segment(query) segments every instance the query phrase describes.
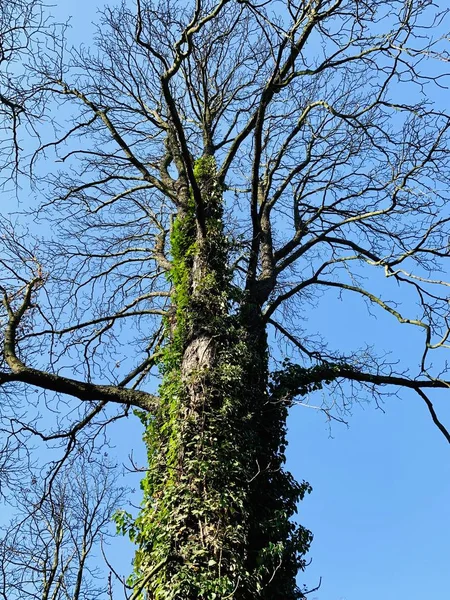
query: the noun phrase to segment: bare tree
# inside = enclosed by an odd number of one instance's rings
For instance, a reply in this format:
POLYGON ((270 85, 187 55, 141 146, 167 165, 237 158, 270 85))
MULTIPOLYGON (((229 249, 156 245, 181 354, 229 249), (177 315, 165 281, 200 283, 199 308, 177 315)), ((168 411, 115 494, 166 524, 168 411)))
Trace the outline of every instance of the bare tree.
POLYGON ((431 392, 450 384, 430 358, 449 346, 448 284, 442 275, 449 252, 449 115, 433 101, 434 90, 446 82, 445 11, 436 13, 430 1, 307 0, 303 2, 201 1, 191 4, 139 0, 133 9, 127 4, 104 10, 94 49, 49 51, 35 60, 32 70, 46 96, 47 117, 59 134, 43 141, 30 162, 40 176, 41 201, 33 216, 52 225, 52 236, 32 242, 28 232, 6 227, 3 237, 3 359, 0 375, 5 394, 39 388, 44 395, 32 398, 37 411, 58 402, 50 433, 18 416, 12 402, 6 418, 17 440, 25 433, 66 444, 67 457, 77 446, 78 437, 136 409, 145 426, 148 461, 141 514, 135 521, 123 514, 117 523, 137 544, 132 599, 219 598, 288 600, 304 596, 295 579, 312 535, 290 519, 310 485, 296 482, 283 468, 287 409, 306 394, 326 386, 339 412, 324 411, 338 419, 365 392, 377 399, 385 390, 412 389, 423 399, 437 427, 450 439, 433 406, 431 392), (424 333, 417 370, 404 371, 367 348, 349 353, 327 347, 326 331, 309 331, 303 317, 327 289, 355 295, 372 308, 424 333), (283 336, 287 349, 281 366, 271 355, 269 332, 283 336), (386 292, 366 278, 373 272, 386 275, 386 292), (157 393, 151 393, 158 371, 162 380, 157 393), (406 291, 415 300, 401 304, 406 291))
POLYGON ((31 86, 28 79, 26 66, 28 59, 39 49, 39 44, 45 41, 45 37, 54 33, 54 28, 50 31, 43 10, 43 6, 40 0, 5 0, 2 4, 0 15, 0 162, 2 182, 6 179, 11 172, 11 166, 17 171, 19 164, 19 156, 20 144, 19 136, 21 120, 26 122, 33 130, 31 117, 38 117, 37 107, 39 106, 40 94, 34 82, 31 86))
POLYGON ((113 512, 124 502, 125 490, 116 485, 116 470, 104 460, 94 456, 84 457, 79 455, 64 466, 50 486, 46 487, 40 477, 34 476, 17 500, 20 515, 3 531, 0 543, 1 569, 0 573, 0 596, 5 599, 74 600, 106 598, 110 587, 100 568, 101 559, 93 557, 93 550, 99 552, 101 538, 108 536, 113 512))

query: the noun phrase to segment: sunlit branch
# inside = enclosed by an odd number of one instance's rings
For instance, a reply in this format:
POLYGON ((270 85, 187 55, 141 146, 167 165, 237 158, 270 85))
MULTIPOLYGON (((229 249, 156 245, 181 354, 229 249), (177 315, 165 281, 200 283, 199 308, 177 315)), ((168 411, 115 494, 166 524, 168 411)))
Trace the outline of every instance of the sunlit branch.
POLYGON ((31 298, 36 286, 42 285, 42 279, 38 276, 28 284, 24 294, 22 303, 14 310, 5 291, 4 294, 3 303, 6 309, 9 319, 5 329, 4 344, 4 358, 12 372, 0 372, 0 384, 15 382, 20 382, 56 392, 69 395, 85 401, 108 401, 127 405, 137 406, 146 410, 153 410, 157 403, 156 397, 150 394, 136 390, 130 390, 110 385, 102 385, 73 379, 27 366, 17 355, 16 344, 16 335, 19 324, 26 311, 31 308, 31 298))

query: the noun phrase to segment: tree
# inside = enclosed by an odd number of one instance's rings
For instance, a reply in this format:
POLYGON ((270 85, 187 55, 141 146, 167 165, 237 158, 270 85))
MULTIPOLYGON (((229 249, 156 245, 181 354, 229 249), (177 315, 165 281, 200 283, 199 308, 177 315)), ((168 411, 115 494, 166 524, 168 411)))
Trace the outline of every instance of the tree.
POLYGON ((107 537, 113 513, 124 500, 126 490, 116 487, 114 468, 102 458, 82 455, 66 464, 48 488, 42 484, 43 480, 37 477, 31 479, 30 487, 23 487, 17 499, 21 516, 9 524, 2 533, 0 541, 1 572, 0 579, 0 596, 5 599, 73 600, 104 598, 110 585, 101 580, 100 570, 91 559, 92 551, 99 542, 101 537, 107 537))
POLYGON ((328 416, 337 418, 364 389, 375 398, 391 386, 413 389, 424 401, 436 425, 450 442, 450 435, 437 416, 429 392, 450 385, 430 358, 449 345, 447 283, 439 275, 448 256, 449 220, 447 205, 449 116, 433 102, 433 90, 445 81, 445 37, 433 39, 432 31, 443 29, 445 13, 433 15, 431 2, 321 0, 270 2, 222 0, 191 3, 137 1, 135 8, 126 4, 104 10, 94 49, 68 50, 61 42, 28 64, 56 137, 41 128, 39 145, 30 162, 42 200, 34 219, 52 223, 52 235, 32 243, 29 232, 5 225, 2 285, 4 334, 0 382, 6 392, 43 389, 42 403, 65 402, 69 409, 45 434, 35 423, 18 428, 13 405, 6 418, 15 437, 25 433, 66 443, 65 456, 77 448, 79 435, 88 436, 133 409, 144 424, 148 458, 140 516, 117 513, 117 524, 138 546, 134 564, 132 599, 295 599, 305 595, 296 583, 312 534, 291 519, 310 485, 296 482, 284 468, 287 411, 298 399, 322 387, 343 401, 337 416, 325 405, 328 416), (354 294, 399 322, 421 329, 424 341, 417 372, 404 372, 369 348, 349 354, 331 350, 301 320, 324 289, 354 294), (364 281, 371 271, 385 273, 392 301, 364 281), (274 331, 286 341, 282 359, 273 349, 274 331), (401 309, 402 289, 416 298, 401 309), (157 393, 151 378, 159 373, 161 379, 157 393), (54 172, 53 160, 63 164, 54 172))
POLYGON ((38 109, 40 96, 39 91, 35 85, 24 85, 27 78, 22 66, 24 61, 35 49, 39 39, 43 41, 47 35, 51 35, 54 31, 47 23, 40 0, 5 0, 2 5, 2 10, 0 14, 0 156, 2 172, 2 180, 12 163, 17 171, 19 164, 19 144, 17 136, 21 117, 33 128, 31 117, 39 118, 38 109), (27 112, 23 111, 26 102, 27 112))

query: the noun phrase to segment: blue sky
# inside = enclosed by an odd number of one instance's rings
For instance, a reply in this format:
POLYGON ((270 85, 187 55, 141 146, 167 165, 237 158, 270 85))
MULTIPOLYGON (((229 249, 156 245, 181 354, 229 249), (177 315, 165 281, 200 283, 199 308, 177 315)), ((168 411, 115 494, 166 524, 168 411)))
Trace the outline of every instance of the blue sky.
MULTIPOLYGON (((311 529, 315 537, 311 552, 312 563, 301 580, 313 588, 322 576, 322 587, 309 597, 319 600, 422 600, 426 597, 435 600, 447 600, 450 587, 450 457, 448 445, 432 423, 424 406, 414 394, 402 391, 400 398, 390 398, 383 407, 385 411, 377 410, 373 403, 354 407, 348 426, 333 423, 331 431, 322 413, 308 408, 294 406, 289 422, 288 467, 298 479, 307 479, 313 487, 313 492, 299 508, 299 521, 311 529)), ((417 362, 413 350, 418 335, 382 316, 377 319, 368 317, 364 305, 350 299, 344 301, 328 296, 310 316, 311 326, 317 323, 335 348, 352 347, 362 341, 375 344, 408 362, 417 362)), ((59 0, 54 9, 55 16, 62 18, 72 15, 72 35, 80 42, 89 42, 90 22, 95 19, 95 9, 105 3, 85 0, 59 0)), ((123 574, 129 569, 122 559, 132 555, 124 540, 114 547, 113 562, 123 574)), ((132 446, 119 448, 119 440, 125 438, 120 422, 113 433, 118 450, 126 455, 132 446)), ((437 406, 450 424, 450 410, 446 405, 449 401, 443 396, 437 406)), ((129 424, 128 439, 139 437, 138 426, 129 424)))
MULTIPOLYGON (((399 398, 389 398, 383 406, 384 411, 376 409, 374 403, 354 407, 348 427, 333 423, 330 431, 322 416, 316 412, 300 407, 293 408, 289 424, 289 465, 295 477, 309 480, 314 490, 300 508, 300 521, 311 529, 315 537, 311 553, 312 563, 304 575, 307 582, 323 577, 321 589, 310 596, 322 600, 387 600, 432 598, 436 600, 447 599, 450 586, 450 525, 449 512, 450 490, 450 469, 448 444, 434 426, 424 405, 414 393, 402 390, 399 398)), ((413 364, 418 361, 414 351, 421 339, 420 332, 396 323, 383 314, 368 318, 364 304, 348 296, 341 301, 328 295, 311 317, 318 322, 333 346, 352 347, 364 339, 413 364)), ((436 397, 436 407, 445 423, 450 423, 447 393, 436 397)))

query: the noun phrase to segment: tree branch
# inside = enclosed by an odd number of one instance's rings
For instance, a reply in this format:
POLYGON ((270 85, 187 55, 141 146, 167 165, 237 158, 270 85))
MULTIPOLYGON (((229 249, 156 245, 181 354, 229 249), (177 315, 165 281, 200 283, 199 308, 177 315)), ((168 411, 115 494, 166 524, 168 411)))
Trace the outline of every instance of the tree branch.
POLYGON ((154 410, 157 405, 157 397, 142 391, 122 388, 117 386, 96 384, 65 377, 26 366, 18 356, 16 349, 16 332, 21 319, 31 306, 31 299, 34 289, 42 284, 42 277, 36 277, 26 286, 22 302, 15 311, 5 291, 3 301, 9 320, 5 329, 4 344, 4 358, 12 373, 0 372, 0 385, 12 382, 20 382, 56 392, 69 395, 84 401, 106 401, 139 407, 145 410, 154 410))

